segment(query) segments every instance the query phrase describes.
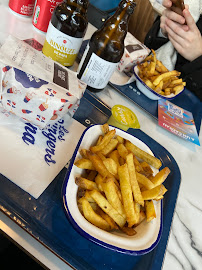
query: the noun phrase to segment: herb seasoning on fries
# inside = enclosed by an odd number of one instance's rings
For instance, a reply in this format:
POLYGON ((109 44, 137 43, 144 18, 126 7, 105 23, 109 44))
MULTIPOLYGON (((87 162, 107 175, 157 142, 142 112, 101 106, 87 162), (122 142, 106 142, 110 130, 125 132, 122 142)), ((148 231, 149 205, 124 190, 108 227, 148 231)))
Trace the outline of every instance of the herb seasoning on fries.
POLYGON ((156 217, 155 209, 153 201, 158 201, 162 199, 167 190, 163 184, 170 172, 169 168, 165 167, 154 176, 151 166, 158 169, 162 166, 161 161, 155 157, 147 153, 136 146, 129 141, 117 135, 115 130, 109 130, 108 123, 102 126, 103 135, 99 136, 95 145, 91 146, 90 149, 81 149, 80 152, 82 158, 76 161, 73 165, 85 170, 85 175, 76 178, 75 182, 78 186, 77 202, 81 213, 90 223, 106 231, 120 230, 130 236, 136 235, 135 229, 144 219, 149 222, 156 217))

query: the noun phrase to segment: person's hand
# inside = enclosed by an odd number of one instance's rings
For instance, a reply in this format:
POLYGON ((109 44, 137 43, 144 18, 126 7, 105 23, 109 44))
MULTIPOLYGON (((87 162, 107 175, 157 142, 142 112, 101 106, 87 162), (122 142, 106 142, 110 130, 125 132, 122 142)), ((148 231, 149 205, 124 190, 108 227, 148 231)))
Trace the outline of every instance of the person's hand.
MULTIPOLYGON (((194 20, 189 11, 187 5, 186 7, 183 11, 183 15, 187 25, 183 25, 178 21, 168 18, 169 17, 166 18, 164 27, 169 39, 172 43, 175 48, 178 52, 181 55, 186 59, 190 61, 192 61, 202 55, 202 37, 200 32, 194 20)), ((182 16, 180 16, 181 18, 177 18, 182 21, 182 16)), ((170 0, 166 0, 164 1, 168 1, 170 0)))
MULTIPOLYGON (((184 31, 187 31, 188 29, 189 28, 185 25, 185 18, 182 16, 178 14, 173 11, 170 10, 170 8, 172 5, 172 4, 171 0, 163 0, 162 5, 166 8, 163 12, 162 16, 161 17, 160 27, 162 32, 165 36, 168 36, 167 29, 166 31, 167 22, 170 20, 176 23, 176 25, 179 25, 183 27, 184 31)), ((187 9, 187 6, 186 7, 187 9)))

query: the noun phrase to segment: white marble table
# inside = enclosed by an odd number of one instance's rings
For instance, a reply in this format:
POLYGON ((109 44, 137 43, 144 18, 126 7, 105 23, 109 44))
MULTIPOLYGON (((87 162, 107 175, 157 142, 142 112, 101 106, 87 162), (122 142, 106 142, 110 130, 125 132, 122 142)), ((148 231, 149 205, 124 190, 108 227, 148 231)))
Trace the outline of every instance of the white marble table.
MULTIPOLYGON (((202 176, 201 172, 202 162, 202 147, 196 146, 177 137, 158 126, 157 121, 133 103, 122 96, 110 87, 106 87, 106 89, 98 95, 105 103, 111 107, 116 104, 124 104, 135 112, 140 122, 142 131, 143 131, 167 149, 173 156, 177 162, 181 172, 182 177, 180 190, 168 244, 162 269, 167 270, 173 269, 177 270, 202 269, 202 232, 201 228, 202 220, 202 198, 201 194, 202 182, 202 176)), ((17 225, 4 214, 0 211, 0 229, 2 230, 34 257, 47 267, 54 270, 71 269, 66 264, 17 225)), ((0 33, 2 37, 6 32, 22 39, 33 37, 43 44, 45 35, 38 32, 31 26, 31 19, 20 19, 12 15, 7 8, 8 0, 0 0, 0 14, 1 20, 0 33)), ((202 132, 200 132, 200 141, 202 144, 202 132)))

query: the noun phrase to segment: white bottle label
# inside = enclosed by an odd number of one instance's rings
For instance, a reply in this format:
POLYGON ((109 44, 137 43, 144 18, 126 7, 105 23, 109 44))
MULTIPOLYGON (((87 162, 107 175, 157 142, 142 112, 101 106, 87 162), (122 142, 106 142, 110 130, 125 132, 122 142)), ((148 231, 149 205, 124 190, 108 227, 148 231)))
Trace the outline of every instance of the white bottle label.
MULTIPOLYGON (((82 75, 81 80, 91 87, 98 89, 102 89, 105 88, 108 83, 118 64, 119 63, 112 63, 105 60, 101 58, 94 53, 93 52, 86 67, 82 75)), ((84 62, 89 49, 89 45, 88 45, 81 61, 78 70, 78 74, 84 62)))

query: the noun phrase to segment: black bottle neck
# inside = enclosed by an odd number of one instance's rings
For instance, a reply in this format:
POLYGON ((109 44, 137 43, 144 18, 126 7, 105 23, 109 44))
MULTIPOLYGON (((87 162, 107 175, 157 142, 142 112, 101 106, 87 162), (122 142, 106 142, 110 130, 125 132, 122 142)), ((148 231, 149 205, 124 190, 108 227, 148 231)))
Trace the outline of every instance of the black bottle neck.
MULTIPOLYGON (((68 10, 68 6, 72 8, 73 7, 73 11, 76 12, 80 13, 84 15, 88 14, 87 13, 87 9, 89 4, 89 1, 87 0, 64 0, 62 4, 65 4, 68 10)), ((70 9, 71 10, 72 12, 72 9, 70 9)))

